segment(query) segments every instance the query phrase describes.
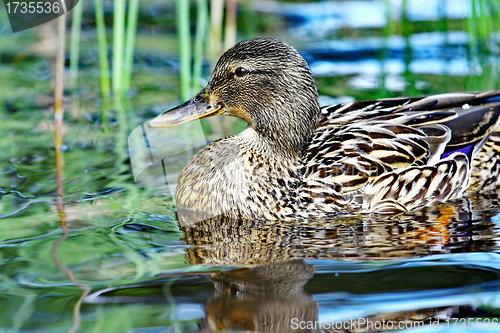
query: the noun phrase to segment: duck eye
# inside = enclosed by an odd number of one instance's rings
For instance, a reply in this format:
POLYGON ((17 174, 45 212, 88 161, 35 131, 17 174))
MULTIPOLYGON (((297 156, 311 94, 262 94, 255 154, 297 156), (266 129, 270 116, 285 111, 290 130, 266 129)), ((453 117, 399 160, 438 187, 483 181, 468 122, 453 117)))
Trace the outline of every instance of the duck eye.
POLYGON ((242 67, 240 67, 235 70, 235 74, 239 77, 241 77, 245 76, 248 72, 248 70, 242 67))

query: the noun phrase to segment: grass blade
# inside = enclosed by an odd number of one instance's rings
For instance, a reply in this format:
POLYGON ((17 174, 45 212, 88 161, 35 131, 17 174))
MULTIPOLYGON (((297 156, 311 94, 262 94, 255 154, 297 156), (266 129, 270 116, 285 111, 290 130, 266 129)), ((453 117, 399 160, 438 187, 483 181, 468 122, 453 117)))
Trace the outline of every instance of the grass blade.
POLYGON ((193 90, 197 91, 201 89, 201 84, 200 80, 202 76, 203 52, 204 42, 206 38, 208 10, 207 5, 207 0, 197 0, 197 16, 196 31, 194 51, 193 79, 192 84, 193 90))
POLYGON ((70 85, 73 89, 76 87, 78 76, 79 52, 80 41, 81 33, 81 27, 83 8, 83 1, 79 1, 77 5, 73 8, 72 13, 71 43, 70 46, 70 71, 69 75, 70 79, 70 85))
POLYGON ((114 3, 113 28, 113 52, 112 83, 115 105, 117 109, 121 107, 123 92, 123 61, 124 47, 125 25, 125 10, 126 4, 125 0, 115 0, 114 3))
POLYGON ((129 90, 131 82, 131 78, 133 66, 136 32, 137 34, 137 24, 139 8, 139 0, 130 0, 129 5, 127 22, 125 58, 124 63, 123 91, 126 92, 129 90))
POLYGON ((103 0, 95 0, 95 9, 96 21, 98 40, 99 51, 100 71, 101 85, 102 103, 102 111, 101 120, 102 124, 106 125, 109 120, 110 96, 110 83, 109 72, 108 57, 106 35, 106 30, 104 16, 103 0))
POLYGON ((190 98, 191 73, 191 57, 190 46, 189 11, 189 1, 183 0, 177 0, 177 26, 180 60, 180 75, 181 97, 184 101, 190 98))

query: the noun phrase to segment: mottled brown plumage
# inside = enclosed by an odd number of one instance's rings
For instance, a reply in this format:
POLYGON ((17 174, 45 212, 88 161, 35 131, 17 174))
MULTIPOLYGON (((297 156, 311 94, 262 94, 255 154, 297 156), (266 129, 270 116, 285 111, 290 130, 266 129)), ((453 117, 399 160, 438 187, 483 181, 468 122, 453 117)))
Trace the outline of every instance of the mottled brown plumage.
MULTIPOLYGON (((248 128, 241 133, 212 143, 196 154, 180 173, 176 196, 178 208, 206 212, 208 216, 221 215, 247 219, 271 219, 314 218, 327 214, 358 211, 372 211, 384 213, 396 213, 462 196, 471 181, 471 167, 480 168, 480 164, 472 162, 499 122, 500 106, 500 92, 446 94, 421 98, 404 98, 359 102, 319 109, 317 92, 313 77, 306 62, 293 47, 274 39, 256 39, 241 42, 225 53, 218 62, 207 87, 190 101, 152 120, 150 127, 165 127, 177 125, 195 119, 220 114, 239 117, 248 123, 248 128)), ((473 171, 473 182, 477 188, 490 178, 484 173, 473 171)))

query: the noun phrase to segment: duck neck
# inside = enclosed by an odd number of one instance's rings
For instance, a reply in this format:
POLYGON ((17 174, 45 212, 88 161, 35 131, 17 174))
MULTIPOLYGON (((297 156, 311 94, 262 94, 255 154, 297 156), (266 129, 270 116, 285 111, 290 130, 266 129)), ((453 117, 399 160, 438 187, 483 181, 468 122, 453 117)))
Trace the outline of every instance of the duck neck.
MULTIPOLYGON (((302 113, 302 117, 297 113, 287 117, 267 117, 260 120, 249 126, 255 131, 258 140, 264 143, 268 148, 270 152, 278 154, 285 158, 295 159, 301 156, 303 148, 307 143, 317 127, 319 108, 312 110, 306 114, 302 113)), ((279 109, 270 114, 283 114, 279 109)))
POLYGON ((261 157, 262 161, 266 161, 270 163, 275 163, 271 161, 278 160, 293 164, 297 162, 301 154, 300 150, 285 149, 257 132, 253 127, 249 126, 243 131, 237 135, 245 147, 250 150, 256 155, 261 157))

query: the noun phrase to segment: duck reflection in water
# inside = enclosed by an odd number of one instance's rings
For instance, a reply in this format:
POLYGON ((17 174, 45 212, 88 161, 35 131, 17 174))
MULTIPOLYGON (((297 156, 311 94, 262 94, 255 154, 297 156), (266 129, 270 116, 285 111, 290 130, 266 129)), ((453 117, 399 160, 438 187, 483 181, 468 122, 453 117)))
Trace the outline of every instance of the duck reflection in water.
POLYGON ((304 292, 303 288, 306 283, 314 274, 314 266, 306 263, 300 259, 291 261, 266 263, 249 268, 238 269, 219 273, 211 274, 211 279, 215 287, 215 294, 207 301, 205 309, 205 317, 200 324, 202 331, 214 332, 213 331, 237 329, 254 332, 308 332, 303 329, 293 329, 291 325, 293 319, 304 322, 317 321, 318 305, 309 295, 304 292))
MULTIPOLYGON (((215 286, 215 294, 207 301, 204 311, 206 316, 200 323, 200 332, 214 332, 222 330, 242 330, 254 332, 311 332, 322 331, 292 326, 292 320, 305 323, 318 321, 319 304, 303 289, 311 279, 310 291, 315 291, 314 279, 325 279, 321 277, 313 277, 316 268, 304 259, 335 260, 365 262, 376 260, 410 259, 435 254, 447 254, 457 252, 492 251, 495 247, 494 223, 481 213, 485 208, 498 203, 495 195, 468 200, 464 199, 404 215, 387 218, 361 216, 343 217, 332 220, 310 221, 306 224, 297 222, 276 224, 271 221, 238 220, 225 217, 210 218, 201 222, 198 213, 178 210, 178 216, 184 236, 183 240, 189 247, 185 249, 188 264, 243 268, 212 273, 208 276, 215 286)), ((464 311, 463 307, 452 304, 442 307, 418 309, 388 313, 377 313, 366 319, 393 321, 423 321, 428 323, 437 318, 450 318, 464 311)), ((352 286, 359 282, 332 277, 320 292, 365 293, 367 287, 370 292, 377 292, 376 279, 375 274, 369 274, 363 279, 364 286, 352 286)), ((439 286, 432 286, 433 277, 419 268, 406 272, 409 283, 396 286, 389 284, 392 293, 399 288, 431 289, 444 287, 442 280, 439 286), (423 279, 422 285, 416 287, 415 281, 423 279)), ((458 271, 437 271, 449 288, 477 282, 477 276, 466 270, 460 272, 460 277, 454 278, 458 271)))

